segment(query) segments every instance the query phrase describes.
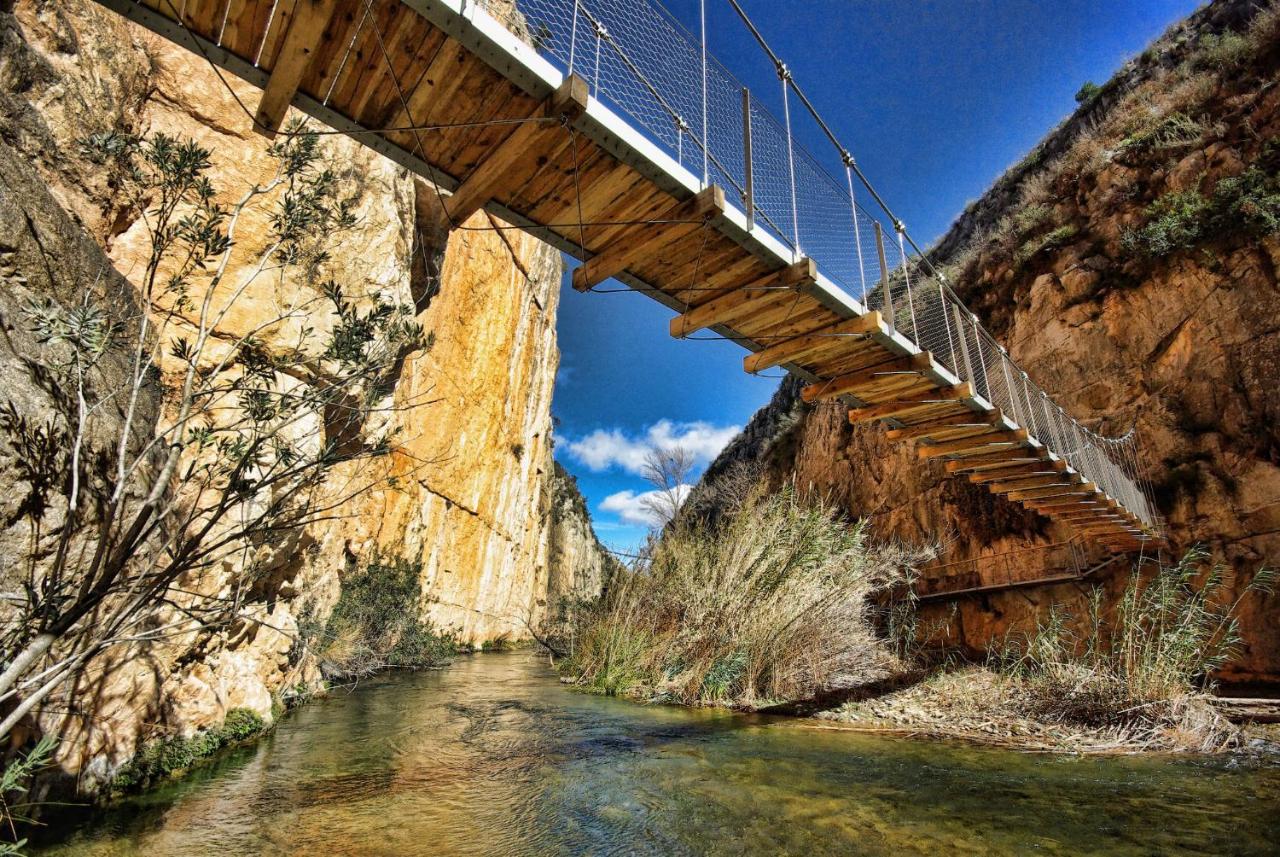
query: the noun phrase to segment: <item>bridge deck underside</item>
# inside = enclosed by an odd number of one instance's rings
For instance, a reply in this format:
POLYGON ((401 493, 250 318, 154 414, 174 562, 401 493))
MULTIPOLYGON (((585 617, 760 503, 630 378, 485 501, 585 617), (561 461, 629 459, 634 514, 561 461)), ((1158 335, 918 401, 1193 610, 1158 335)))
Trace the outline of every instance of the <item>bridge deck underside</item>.
POLYGON ((367 130, 433 126, 435 130, 385 130, 359 138, 386 152, 388 144, 443 189, 475 191, 489 210, 518 222, 580 258, 606 262, 595 273, 614 274, 678 311, 673 335, 708 329, 733 337, 759 358, 749 369, 779 365, 810 380, 806 399, 838 398, 855 405, 853 421, 884 419, 896 439, 916 441, 921 458, 940 458, 957 478, 970 478, 1116 550, 1133 549, 1152 539, 1140 522, 943 368, 889 328, 877 312, 858 316, 815 284, 811 271, 742 232, 715 202, 699 208, 691 191, 658 175, 662 166, 636 160, 588 122, 563 122, 549 111, 547 93, 533 94, 423 16, 432 4, 418 0, 344 0, 100 0, 179 42, 195 34, 213 61, 260 85, 278 66, 299 65, 296 105, 332 122, 334 113, 367 130), (333 11, 299 64, 288 30, 305 15, 328 14, 333 11), (185 33, 163 24, 179 20, 185 33))

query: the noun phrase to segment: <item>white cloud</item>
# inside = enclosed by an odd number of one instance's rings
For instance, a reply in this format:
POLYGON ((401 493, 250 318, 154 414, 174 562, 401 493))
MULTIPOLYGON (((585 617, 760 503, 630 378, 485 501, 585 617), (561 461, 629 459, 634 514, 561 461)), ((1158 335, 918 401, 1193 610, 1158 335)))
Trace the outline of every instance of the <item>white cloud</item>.
MULTIPOLYGON (((652 501, 657 500, 661 492, 654 490, 639 492, 625 490, 607 496, 599 505, 600 510, 615 513, 621 523, 647 527, 658 526, 664 523, 651 507, 652 501)), ((688 496, 691 490, 689 485, 678 486, 679 501, 683 502, 688 496)))
POLYGON ((738 434, 740 428, 733 426, 714 426, 706 421, 678 422, 662 419, 648 427, 641 436, 628 435, 619 429, 598 429, 579 439, 568 441, 567 446, 569 454, 592 471, 599 472, 615 467, 634 474, 642 473, 645 458, 650 449, 681 447, 691 455, 697 464, 706 465, 738 434))

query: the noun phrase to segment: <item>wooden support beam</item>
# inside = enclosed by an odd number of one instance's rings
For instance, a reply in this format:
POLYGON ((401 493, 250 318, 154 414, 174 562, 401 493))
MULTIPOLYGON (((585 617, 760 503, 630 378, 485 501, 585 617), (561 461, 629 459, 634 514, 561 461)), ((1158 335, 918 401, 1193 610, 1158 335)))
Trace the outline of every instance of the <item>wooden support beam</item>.
POLYGON ((1054 515, 1055 519, 1065 521, 1093 519, 1103 519, 1128 520, 1126 516, 1103 509, 1091 509, 1071 512, 1058 513, 1054 515))
POLYGON ((801 398, 806 402, 810 402, 835 398, 846 394, 857 392, 894 375, 911 374, 917 376, 932 365, 932 355, 926 352, 920 354, 890 359, 882 363, 851 373, 804 387, 801 391, 801 398))
POLYGON ((939 441, 957 439, 991 431, 994 423, 989 418, 975 413, 974 419, 956 418, 948 423, 934 421, 921 425, 913 425, 898 429, 890 429, 886 434, 887 439, 896 441, 927 438, 939 441))
POLYGON ((1038 461, 1033 463, 1016 462, 1004 467, 996 466, 969 474, 968 478, 971 483, 980 484, 1014 478, 1036 476, 1045 474, 1065 472, 1067 466, 1065 462, 1059 461, 1052 462, 1046 461, 1038 461))
POLYGON ((1024 501, 1023 505, 1033 510, 1048 515, 1056 514, 1067 511, 1091 510, 1096 511, 1107 511, 1112 510, 1100 493, 1081 497, 1071 497, 1024 501))
POLYGON ((1135 527, 1110 524, 1099 524, 1091 526, 1078 526, 1072 527, 1075 531, 1086 535, 1099 536, 1121 535, 1126 536, 1139 536, 1142 532, 1135 527))
MULTIPOLYGON (((848 417, 851 423, 856 424, 863 422, 895 416, 929 406, 950 405, 973 396, 972 386, 967 381, 957 385, 939 388, 912 395, 904 396, 893 401, 880 403, 861 408, 850 409, 848 417)), ((976 412, 971 412, 972 420, 982 422, 982 415, 976 412)), ((962 415, 956 419, 966 419, 967 415, 962 415)))
POLYGON ((1010 492, 1058 486, 1067 487, 1078 484, 1078 480, 1073 480, 1064 474, 1054 473, 1055 474, 1044 475, 1013 477, 1003 481, 999 481, 988 484, 987 488, 993 493, 1001 494, 1010 492))
POLYGON ((788 362, 795 362, 811 352, 825 348, 842 337, 858 337, 880 328, 882 321, 879 311, 874 311, 846 320, 814 332, 787 340, 744 358, 744 371, 754 374, 788 362))
POLYGON ((337 5, 337 0, 296 0, 283 41, 266 86, 261 95, 255 117, 255 130, 271 139, 277 132, 301 82, 320 46, 321 37, 330 22, 337 5))
POLYGON ((727 322, 750 312, 758 305, 772 305, 780 290, 798 290, 804 286, 816 282, 817 271, 816 265, 811 259, 805 258, 791 265, 748 282, 729 292, 677 316, 669 322, 669 332, 673 337, 681 338, 704 328, 727 322))
POLYGON ((1078 511, 1089 510, 1094 511, 1105 508, 1086 498, 1074 497, 1068 497, 1056 501, 1034 502, 1023 502, 1024 507, 1051 518, 1063 511, 1078 511))
POLYGON ((1017 444, 1026 441, 1028 434, 1026 430, 1019 429, 1010 431, 994 431, 970 438, 923 446, 918 449, 918 456, 923 459, 982 450, 996 444, 1017 444))
POLYGON ((1017 501, 1076 496, 1088 496, 1096 491, 1095 487, 1090 483, 1076 485, 1060 486, 1012 491, 1006 495, 1007 499, 1017 501))
POLYGON ((653 256, 671 242, 687 235, 723 214, 725 207, 725 196, 722 188, 712 185, 687 200, 675 203, 658 218, 663 224, 640 224, 612 241, 607 249, 578 266, 572 274, 573 287, 578 291, 585 292, 601 282, 622 272, 635 263, 653 256))
POLYGON ((945 466, 948 473, 981 472, 1017 465, 1033 464, 1047 460, 1040 450, 1035 450, 1025 447, 1011 447, 980 455, 969 456, 964 458, 946 462, 945 466))
POLYGON ((520 125, 470 173, 446 203, 448 217, 454 227, 459 225, 505 189, 520 187, 568 138, 564 125, 577 119, 588 108, 589 86, 586 80, 575 74, 566 77, 556 92, 544 101, 531 120, 520 125))

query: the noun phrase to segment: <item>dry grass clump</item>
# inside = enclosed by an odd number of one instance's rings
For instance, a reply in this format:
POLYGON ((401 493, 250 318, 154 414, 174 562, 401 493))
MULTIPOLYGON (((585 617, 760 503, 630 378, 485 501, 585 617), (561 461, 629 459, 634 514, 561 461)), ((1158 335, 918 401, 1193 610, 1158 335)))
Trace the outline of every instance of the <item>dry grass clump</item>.
POLYGON ((1055 609, 1026 640, 1008 646, 998 661, 1001 670, 1018 683, 1024 713, 1041 720, 1107 728, 1123 732, 1133 740, 1206 751, 1223 748, 1238 741, 1239 733, 1211 709, 1202 688, 1206 678, 1232 656, 1239 642, 1236 610, 1241 599, 1254 589, 1269 587, 1272 575, 1261 571, 1235 600, 1229 600, 1222 565, 1205 566, 1206 553, 1192 549, 1174 566, 1162 566, 1147 579, 1135 572, 1110 618, 1103 614, 1100 590, 1095 592, 1083 634, 1072 629, 1062 611, 1055 609))
POLYGON ((1271 574, 1263 570, 1231 601, 1221 566, 1205 567, 1206 554, 1193 549, 1176 564, 1144 577, 1136 569, 1118 604, 1107 615, 1098 589, 1083 622, 1071 624, 1063 610, 1055 608, 1031 633, 1010 640, 982 666, 940 670, 919 684, 873 699, 848 703, 822 716, 830 719, 915 734, 954 737, 1031 749, 1077 752, 1128 752, 1151 749, 1211 752, 1240 747, 1244 734, 1215 709, 1205 688, 1207 677, 1233 655, 1239 640, 1235 615, 1241 599, 1254 590, 1270 587, 1271 574))
POLYGON ((693 514, 678 516, 635 564, 615 577, 597 605, 579 615, 572 649, 561 668, 582 687, 604 693, 692 704, 714 704, 748 708, 767 703, 808 698, 818 689, 882 677, 894 660, 872 629, 870 595, 904 580, 915 557, 900 549, 870 545, 862 525, 841 521, 834 506, 821 500, 803 501, 791 486, 770 494, 756 488, 735 507, 711 517, 693 514))

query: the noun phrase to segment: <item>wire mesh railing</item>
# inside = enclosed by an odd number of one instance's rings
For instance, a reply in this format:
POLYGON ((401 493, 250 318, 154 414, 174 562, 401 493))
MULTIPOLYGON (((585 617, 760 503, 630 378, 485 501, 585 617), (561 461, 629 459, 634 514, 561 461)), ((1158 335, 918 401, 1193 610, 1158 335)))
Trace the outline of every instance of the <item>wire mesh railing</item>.
POLYGON ((707 184, 718 184, 736 196, 752 227, 765 230, 796 254, 814 259, 822 276, 870 309, 880 311, 888 324, 935 358, 979 395, 1156 532, 1161 527, 1148 488, 1140 478, 1133 431, 1121 438, 1105 438, 1074 420, 1008 356, 930 264, 836 138, 735 1, 729 0, 774 64, 782 89, 783 118, 779 119, 706 49, 704 1, 700 36, 695 36, 660 4, 646 0, 486 0, 489 11, 525 37, 551 62, 588 80, 592 95, 623 113, 680 164, 707 184), (829 140, 844 174, 842 182, 795 137, 792 119, 796 108, 807 110, 829 140), (872 210, 859 203, 856 189, 861 186, 874 201, 872 210))

